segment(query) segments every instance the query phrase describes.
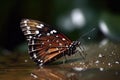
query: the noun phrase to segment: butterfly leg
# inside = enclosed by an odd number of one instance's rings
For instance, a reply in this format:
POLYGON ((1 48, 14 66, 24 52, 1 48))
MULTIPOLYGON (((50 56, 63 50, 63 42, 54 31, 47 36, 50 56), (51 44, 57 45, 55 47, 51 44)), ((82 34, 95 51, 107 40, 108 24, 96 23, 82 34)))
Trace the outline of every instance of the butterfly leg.
POLYGON ((63 64, 67 62, 67 54, 66 56, 64 52, 63 54, 64 58, 63 60, 63 64))
POLYGON ((77 51, 84 60, 85 60, 86 55, 84 50, 83 46, 80 46, 76 48, 77 51))

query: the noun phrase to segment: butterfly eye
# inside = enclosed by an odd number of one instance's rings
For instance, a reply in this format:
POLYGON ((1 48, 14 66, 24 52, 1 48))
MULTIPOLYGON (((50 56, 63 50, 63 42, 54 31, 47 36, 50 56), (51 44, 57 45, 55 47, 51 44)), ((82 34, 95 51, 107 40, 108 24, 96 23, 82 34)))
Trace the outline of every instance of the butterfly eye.
POLYGON ((29 47, 28 51, 30 55, 34 62, 35 62, 40 65, 46 64, 55 60, 59 58, 64 55, 70 55, 75 53, 75 51, 79 52, 79 49, 77 48, 80 42, 78 41, 72 41, 67 37, 66 36, 55 29, 54 29, 50 26, 42 22, 35 20, 27 19, 25 19, 21 21, 21 28, 23 32, 27 39, 28 43, 28 49, 29 47))

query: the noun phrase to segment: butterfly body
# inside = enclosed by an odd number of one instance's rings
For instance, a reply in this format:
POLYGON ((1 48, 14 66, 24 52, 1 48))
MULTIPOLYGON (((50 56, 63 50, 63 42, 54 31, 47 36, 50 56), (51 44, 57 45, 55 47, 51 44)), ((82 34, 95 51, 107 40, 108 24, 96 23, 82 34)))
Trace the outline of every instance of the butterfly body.
POLYGON ((69 39, 63 34, 54 29, 50 26, 42 22, 35 20, 27 19, 23 19, 21 22, 21 27, 24 34, 25 35, 28 42, 28 52, 33 60, 38 64, 41 65, 48 63, 55 60, 55 59, 59 59, 58 58, 63 56, 64 55, 71 55, 77 52, 80 52, 81 53, 80 49, 76 49, 79 48, 80 44, 80 42, 78 41, 72 41, 69 39))

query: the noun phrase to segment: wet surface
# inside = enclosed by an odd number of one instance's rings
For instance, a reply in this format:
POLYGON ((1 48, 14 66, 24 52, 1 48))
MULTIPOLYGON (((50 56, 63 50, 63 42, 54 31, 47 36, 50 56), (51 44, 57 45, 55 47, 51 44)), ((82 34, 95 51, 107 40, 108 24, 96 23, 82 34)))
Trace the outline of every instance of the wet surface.
POLYGON ((0 80, 120 80, 120 44, 111 42, 111 41, 106 40, 100 41, 102 42, 86 45, 85 46, 86 50, 84 51, 88 54, 87 55, 85 60, 81 59, 80 55, 78 54, 76 54, 70 57, 68 55, 66 61, 64 57, 58 60, 51 64, 40 67, 36 66, 29 58, 28 54, 25 53, 25 55, 15 55, 16 53, 13 54, 14 56, 11 57, 11 55, 1 55, 0 58, 0 80))

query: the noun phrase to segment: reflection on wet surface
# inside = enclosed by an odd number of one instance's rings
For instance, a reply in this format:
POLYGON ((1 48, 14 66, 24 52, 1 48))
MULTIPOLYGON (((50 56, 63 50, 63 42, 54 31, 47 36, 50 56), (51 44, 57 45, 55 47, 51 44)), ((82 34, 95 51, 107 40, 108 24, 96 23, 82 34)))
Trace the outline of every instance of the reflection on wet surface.
POLYGON ((109 41, 105 42, 101 42, 96 44, 92 44, 86 45, 86 50, 87 56, 85 60, 82 60, 79 54, 76 54, 70 57, 67 56, 67 60, 66 63, 62 63, 64 62, 64 57, 51 64, 44 66, 40 67, 36 66, 31 60, 30 61, 27 54, 25 55, 19 55, 19 57, 15 58, 17 56, 11 56, 13 57, 7 56, 9 55, 5 56, 1 55, 0 58, 1 58, 0 63, 0 80, 120 80, 120 44, 113 43, 109 41))

